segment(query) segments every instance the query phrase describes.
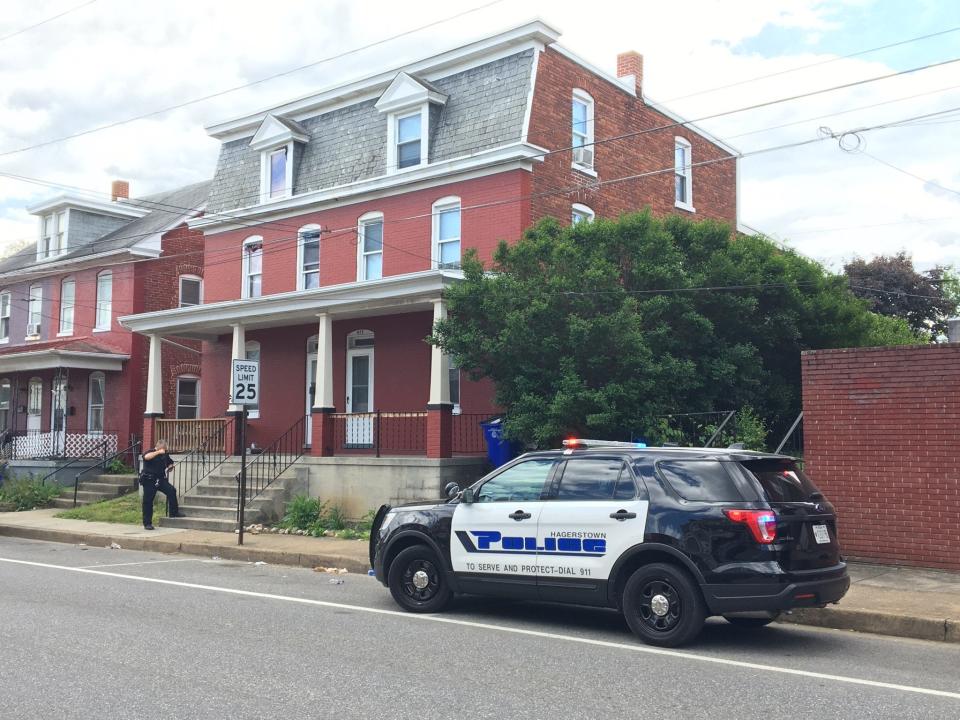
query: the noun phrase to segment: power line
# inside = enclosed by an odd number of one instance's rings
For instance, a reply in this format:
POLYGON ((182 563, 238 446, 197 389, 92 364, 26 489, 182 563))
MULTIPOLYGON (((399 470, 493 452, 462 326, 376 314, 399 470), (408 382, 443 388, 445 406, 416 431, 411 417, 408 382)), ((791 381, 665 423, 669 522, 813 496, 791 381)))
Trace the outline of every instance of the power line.
POLYGON ((290 69, 281 71, 258 79, 176 104, 70 134, 14 149, 0 152, 0 158, 55 144, 152 117, 226 95, 237 91, 255 86, 367 50, 376 46, 402 38, 488 8, 505 0, 493 0, 484 4, 382 39, 290 69))
POLYGON ((926 185, 931 185, 939 189, 956 195, 960 195, 960 191, 945 186, 932 180, 923 177, 903 168, 897 166, 874 155, 864 150, 860 149, 856 154, 862 154, 883 165, 896 171, 922 182, 926 185))
POLYGON ((70 8, 62 12, 8 34, 0 37, 0 42, 2 42, 39 27, 54 21, 65 16, 95 3, 98 0, 88 0, 88 1, 76 6, 70 8))
POLYGON ((706 89, 668 99, 663 102, 672 102, 735 87, 765 79, 773 78, 811 68, 826 65, 866 54, 907 44, 937 37, 956 32, 960 29, 960 25, 936 32, 911 38, 885 45, 878 46, 841 56, 794 67, 780 71, 752 77, 724 85, 706 89))

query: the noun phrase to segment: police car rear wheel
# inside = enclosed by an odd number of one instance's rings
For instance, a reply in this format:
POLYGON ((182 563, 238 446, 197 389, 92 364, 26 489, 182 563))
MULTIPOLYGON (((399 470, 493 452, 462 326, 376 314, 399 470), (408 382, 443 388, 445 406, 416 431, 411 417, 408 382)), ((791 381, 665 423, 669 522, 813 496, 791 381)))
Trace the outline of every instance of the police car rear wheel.
POLYGON ((628 580, 623 591, 622 604, 624 615, 633 632, 649 644, 667 647, 679 646, 693 639, 702 628, 706 613, 702 597, 692 578, 685 571, 670 565, 658 563, 638 568, 628 580))
POLYGON ((449 601, 451 594, 443 568, 431 549, 423 545, 417 545, 401 551, 391 564, 388 576, 388 584, 395 601, 405 610, 413 612, 436 612, 442 609, 449 601))

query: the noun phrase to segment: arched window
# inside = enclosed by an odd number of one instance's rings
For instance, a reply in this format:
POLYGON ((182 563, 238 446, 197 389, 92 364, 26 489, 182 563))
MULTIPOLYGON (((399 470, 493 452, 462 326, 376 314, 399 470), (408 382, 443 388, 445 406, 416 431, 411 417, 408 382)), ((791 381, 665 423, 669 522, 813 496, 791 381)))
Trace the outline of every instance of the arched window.
MULTIPOLYGON (((245 344, 245 359, 259 362, 261 358, 261 344, 257 341, 247 341, 245 344)), ((254 405, 247 405, 248 413, 248 417, 255 419, 259 418, 259 402, 254 405)))
POLYGON ((176 419, 198 419, 200 416, 200 380, 197 376, 191 375, 185 375, 177 377, 176 396, 176 419))
POLYGON ((594 101, 590 94, 578 88, 573 90, 572 97, 572 164, 574 168, 587 171, 593 174, 594 162, 594 101))
POLYGON ((594 220, 595 214, 593 210, 585 205, 576 203, 572 205, 572 224, 576 224, 582 222, 590 222, 594 220))
POLYGON ((321 229, 319 225, 311 224, 301 228, 298 233, 298 261, 297 290, 320 288, 320 241, 321 229))
POLYGON ((358 280, 377 280, 382 278, 383 272, 383 239, 384 217, 382 212, 370 212, 361 216, 358 221, 358 280))
POLYGON ((251 236, 244 241, 242 251, 242 298, 255 298, 261 296, 262 288, 262 270, 263 238, 259 236, 251 236))
POLYGON ((434 268, 459 268, 461 260, 461 202, 459 197, 450 196, 442 198, 434 203, 432 207, 433 228, 432 233, 432 255, 434 268))
POLYGON ((105 396, 105 376, 103 372, 92 372, 89 378, 88 407, 88 418, 87 422, 88 434, 102 434, 104 430, 105 396))
POLYGON ((95 331, 105 331, 111 329, 112 313, 112 272, 108 270, 97 274, 96 302, 96 312, 95 331))
POLYGON ((12 393, 11 382, 9 378, 3 378, 0 382, 0 433, 10 429, 10 414, 12 399, 12 393))
POLYGON ((59 335, 72 335, 74 326, 75 294, 76 286, 74 278, 70 277, 64 279, 61 284, 59 335))

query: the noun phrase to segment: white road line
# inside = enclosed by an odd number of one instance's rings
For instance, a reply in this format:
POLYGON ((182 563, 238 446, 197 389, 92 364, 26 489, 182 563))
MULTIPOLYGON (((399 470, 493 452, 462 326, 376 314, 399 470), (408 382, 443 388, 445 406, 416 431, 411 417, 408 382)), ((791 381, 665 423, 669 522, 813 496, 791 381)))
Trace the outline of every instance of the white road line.
POLYGON ((607 641, 457 619, 433 615, 413 614, 400 611, 288 596, 163 579, 144 577, 7 558, 0 558, 0 562, 87 574, 215 592, 329 608, 342 609, 414 620, 460 626, 616 649, 753 670, 832 681, 836 682, 955 699, 960 701, 960 693, 845 676, 754 663, 647 646, 607 641))
POLYGON ((97 569, 101 568, 114 567, 169 563, 188 562, 206 562, 198 558, 190 558, 188 559, 182 559, 160 560, 135 562, 119 563, 84 566, 79 567, 75 569, 97 569))

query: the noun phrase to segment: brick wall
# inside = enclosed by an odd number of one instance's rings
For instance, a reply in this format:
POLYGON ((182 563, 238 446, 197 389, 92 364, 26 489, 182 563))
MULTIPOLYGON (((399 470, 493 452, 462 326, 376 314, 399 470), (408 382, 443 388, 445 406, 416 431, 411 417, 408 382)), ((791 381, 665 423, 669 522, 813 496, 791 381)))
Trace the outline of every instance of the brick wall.
POLYGON ((814 351, 803 354, 804 455, 808 471, 828 498, 838 506, 841 543, 847 556, 911 565, 960 570, 960 470, 956 457, 960 444, 960 344, 814 351))
MULTIPOLYGON (((734 224, 736 220, 736 180, 735 161, 731 159, 693 169, 693 202, 695 214, 677 209, 674 204, 674 137, 681 136, 692 144, 692 163, 726 157, 729 153, 687 128, 674 127, 622 140, 595 145, 595 169, 599 177, 594 178, 571 167, 571 152, 552 154, 534 169, 532 211, 533 218, 550 215, 569 222, 572 202, 590 206, 599 217, 615 218, 625 212, 637 211, 649 205, 657 215, 675 212, 695 219, 712 218, 734 224), (593 183, 664 169, 669 171, 643 178, 592 188, 593 183), (571 193, 542 195, 563 188, 576 188, 571 193)), ((586 90, 595 101, 594 136, 597 140, 670 124, 675 121, 646 105, 642 101, 578 65, 557 51, 549 48, 540 55, 528 140, 549 150, 571 146, 571 101, 574 88, 586 90)))

